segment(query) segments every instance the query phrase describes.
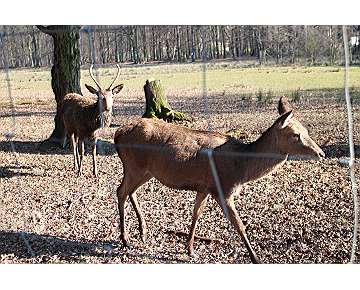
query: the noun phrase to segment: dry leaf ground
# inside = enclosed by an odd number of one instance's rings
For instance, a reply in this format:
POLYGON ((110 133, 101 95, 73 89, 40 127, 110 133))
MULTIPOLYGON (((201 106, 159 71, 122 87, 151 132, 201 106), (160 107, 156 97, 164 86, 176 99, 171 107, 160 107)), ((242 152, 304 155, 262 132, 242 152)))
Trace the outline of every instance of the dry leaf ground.
MULTIPOLYGON (((112 137, 117 127, 133 116, 143 114, 144 100, 141 91, 135 93, 125 90, 124 95, 115 101, 113 126, 102 131, 98 157, 99 179, 92 177, 90 155, 85 156, 83 176, 77 178, 74 172, 70 150, 40 145, 41 141, 47 138, 53 127, 54 106, 44 104, 35 105, 27 104, 17 106, 15 114, 15 135, 12 140, 17 156, 12 153, 11 144, 1 135, 0 145, 0 263, 242 263, 249 263, 250 259, 243 244, 214 201, 210 199, 196 230, 199 235, 221 239, 223 243, 210 243, 195 241, 196 258, 188 258, 185 248, 185 237, 176 235, 171 231, 188 231, 195 195, 191 192, 170 189, 153 180, 139 188, 138 195, 148 226, 148 238, 146 243, 141 242, 135 215, 130 203, 126 204, 126 218, 132 248, 124 249, 119 239, 117 204, 115 192, 122 179, 122 163, 115 153, 112 143, 112 137)), ((344 103, 333 102, 323 101, 296 103, 296 117, 302 121, 318 144, 326 144, 323 148, 328 157, 322 161, 289 161, 281 168, 263 179, 246 184, 237 199, 237 208, 247 227, 248 237, 263 263, 348 263, 350 257, 354 214, 348 168, 340 166, 338 159, 348 155, 347 118, 344 103)), ((254 101, 242 100, 238 97, 209 93, 208 102, 203 98, 200 91, 168 90, 168 97, 172 107, 196 117, 196 121, 187 125, 199 129, 209 129, 224 132, 231 130, 246 142, 254 140, 277 118, 275 99, 269 104, 259 106, 254 101)), ((353 107, 357 157, 360 152, 360 105, 353 107)), ((0 108, 2 132, 12 131, 11 109, 0 108)), ((360 258, 359 246, 357 253, 357 263, 360 258)), ((355 174, 359 179, 359 165, 355 174)))

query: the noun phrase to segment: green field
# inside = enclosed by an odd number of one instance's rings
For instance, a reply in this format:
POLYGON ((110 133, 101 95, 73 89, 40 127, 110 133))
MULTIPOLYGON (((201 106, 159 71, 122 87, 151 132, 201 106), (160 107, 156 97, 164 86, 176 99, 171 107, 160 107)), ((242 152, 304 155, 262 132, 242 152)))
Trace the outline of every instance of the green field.
MULTIPOLYGON (((245 95, 257 98, 262 95, 269 95, 270 97, 281 94, 292 96, 323 96, 336 97, 343 94, 344 80, 344 68, 336 66, 308 67, 300 66, 253 66, 246 62, 237 62, 215 62, 206 64, 206 83, 209 94, 236 95, 245 95)), ((142 94, 142 88, 146 79, 154 78, 160 80, 167 91, 196 90, 202 90, 203 84, 203 63, 193 64, 171 64, 149 65, 126 65, 121 68, 120 82, 124 83, 126 89, 136 94, 142 94)), ((17 104, 36 101, 38 95, 47 95, 51 97, 51 80, 50 69, 15 69, 10 71, 11 90, 17 104)), ((352 98, 360 98, 360 67, 351 67, 349 74, 352 98)), ((0 105, 8 104, 8 94, 5 71, 0 72, 0 105)), ((111 81, 117 68, 107 67, 98 69, 100 82, 106 85, 111 81)), ((81 87, 86 83, 92 83, 86 68, 81 71, 81 87)))

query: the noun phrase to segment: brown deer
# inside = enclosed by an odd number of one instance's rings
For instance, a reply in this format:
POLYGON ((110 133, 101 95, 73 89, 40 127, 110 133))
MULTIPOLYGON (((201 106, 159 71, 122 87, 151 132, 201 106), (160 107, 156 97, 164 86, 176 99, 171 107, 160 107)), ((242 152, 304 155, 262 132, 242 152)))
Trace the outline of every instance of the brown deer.
POLYGON ((232 137, 219 133, 194 130, 155 119, 138 119, 117 130, 114 137, 116 149, 124 167, 124 176, 121 184, 117 190, 118 204, 120 219, 121 238, 124 245, 128 246, 124 215, 124 205, 128 195, 135 210, 139 224, 141 237, 144 242, 146 235, 146 225, 136 197, 136 189, 153 177, 157 179, 168 187, 183 190, 192 190, 197 192, 187 246, 189 254, 193 256, 193 248, 196 224, 204 209, 208 195, 212 196, 220 206, 239 234, 247 249, 254 264, 260 262, 252 248, 245 232, 245 228, 235 208, 233 196, 239 192, 241 185, 260 178, 271 172, 278 166, 285 162, 289 154, 311 155, 317 158, 326 156, 318 145, 309 137, 308 132, 294 116, 290 106, 286 99, 280 98, 278 110, 281 116, 254 142, 245 144, 232 137), (216 168, 211 168, 212 161, 216 168))
POLYGON ((85 84, 86 88, 93 94, 97 95, 97 99, 96 103, 91 97, 85 97, 75 93, 70 93, 65 96, 62 102, 61 109, 62 117, 65 129, 64 148, 66 143, 66 134, 69 136, 71 140, 74 162, 74 169, 78 171, 78 176, 80 176, 84 151, 84 139, 87 138, 92 141, 93 174, 97 177, 96 151, 97 133, 98 129, 110 125, 111 121, 113 101, 113 96, 119 93, 123 87, 123 83, 112 88, 120 73, 120 67, 117 65, 118 70, 115 78, 107 89, 103 90, 92 74, 93 65, 91 65, 89 70, 91 77, 97 86, 98 90, 89 85, 85 84))

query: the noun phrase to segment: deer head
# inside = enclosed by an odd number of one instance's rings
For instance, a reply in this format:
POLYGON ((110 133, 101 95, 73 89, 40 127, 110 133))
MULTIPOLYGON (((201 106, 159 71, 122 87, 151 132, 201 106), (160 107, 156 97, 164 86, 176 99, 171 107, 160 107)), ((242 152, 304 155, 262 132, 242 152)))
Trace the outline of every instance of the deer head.
POLYGON ((272 135, 274 136, 280 150, 282 154, 301 155, 306 155, 318 157, 318 158, 325 157, 325 154, 322 150, 311 138, 308 133, 308 131, 299 121, 295 119, 292 108, 288 101, 285 97, 281 97, 279 101, 278 107, 278 111, 281 116, 278 118, 270 129, 272 135))
POLYGON ((282 96, 279 101, 278 104, 278 111, 280 115, 281 115, 292 110, 293 110, 292 107, 289 102, 285 96, 282 96))
POLYGON ((106 90, 103 90, 100 85, 96 80, 94 76, 92 71, 93 67, 93 65, 91 65, 89 70, 90 74, 91 77, 97 86, 98 90, 89 85, 85 84, 86 88, 88 89, 90 93, 97 95, 98 99, 98 102, 100 102, 100 105, 103 111, 110 111, 112 110, 113 102, 113 96, 119 93, 123 88, 123 84, 118 85, 113 88, 112 87, 115 82, 119 76, 120 72, 120 68, 119 65, 116 65, 118 69, 117 74, 117 75, 113 81, 110 85, 106 90))

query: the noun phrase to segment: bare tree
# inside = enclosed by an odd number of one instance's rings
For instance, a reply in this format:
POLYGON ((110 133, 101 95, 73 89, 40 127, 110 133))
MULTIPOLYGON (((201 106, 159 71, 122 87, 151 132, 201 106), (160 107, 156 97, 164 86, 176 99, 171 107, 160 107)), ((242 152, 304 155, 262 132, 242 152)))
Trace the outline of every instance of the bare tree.
MULTIPOLYGON (((306 60, 310 64, 321 62, 326 62, 333 64, 342 63, 342 36, 340 26, 233 26, 229 25, 223 26, 216 25, 210 26, 186 26, 182 25, 170 26, 136 26, 93 26, 93 43, 96 57, 95 61, 105 64, 116 62, 127 62, 140 63, 152 61, 174 61, 181 62, 201 60, 202 54, 201 38, 204 36, 206 40, 206 47, 205 51, 207 59, 233 58, 250 57, 256 58, 262 63, 269 61, 274 61, 278 63, 294 63, 306 60)), ((7 26, 7 32, 5 36, 4 49, 10 67, 39 67, 52 65, 53 43, 47 39, 48 36, 30 26, 7 26)), ((80 64, 87 64, 92 58, 86 31, 80 31, 81 55, 80 64)), ((356 45, 351 48, 352 60, 360 61, 360 46, 356 45)), ((359 36, 359 26, 348 27, 352 37, 359 36)), ((4 61, 0 59, 0 65, 4 65, 4 61)))
POLYGON ((52 79, 51 83, 57 105, 55 119, 54 117, 55 127, 49 138, 49 141, 60 143, 64 136, 64 127, 60 113, 61 103, 65 95, 69 93, 76 93, 81 94, 80 81, 80 63, 79 34, 80 26, 43 26, 39 25, 38 28, 43 32, 49 35, 53 38, 54 48, 54 65, 52 66, 51 73, 52 79))

